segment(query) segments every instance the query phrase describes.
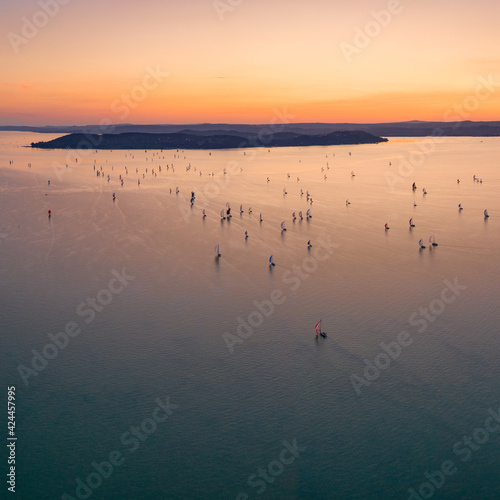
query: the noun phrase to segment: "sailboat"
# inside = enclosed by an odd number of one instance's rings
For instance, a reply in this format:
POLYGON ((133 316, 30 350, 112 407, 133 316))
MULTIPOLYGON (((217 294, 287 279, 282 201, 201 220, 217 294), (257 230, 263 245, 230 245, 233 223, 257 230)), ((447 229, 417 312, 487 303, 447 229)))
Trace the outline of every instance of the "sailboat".
POLYGON ((427 248, 423 245, 422 240, 421 238, 418 243, 419 243, 420 249, 424 249, 427 248))
POLYGON ((322 331, 321 328, 322 319, 316 324, 315 329, 316 333, 316 337, 318 337, 318 335, 320 335, 324 338, 328 337, 327 336, 327 333, 322 331))
POLYGON ((286 231, 285 224, 284 220, 283 222, 282 220, 281 227, 282 231, 286 231))
POLYGON ((215 247, 215 250, 216 258, 220 258, 221 256, 220 252, 219 251, 219 245, 218 243, 215 247))
POLYGON ((299 217, 302 221, 303 218, 302 211, 299 211, 299 217))
POLYGON ((226 219, 226 217, 224 215, 224 209, 222 209, 220 213, 221 221, 226 219))
POLYGON ((463 210, 463 208, 460 203, 458 206, 459 211, 463 210))
POLYGON ((306 213, 306 217, 308 218, 312 218, 312 215, 310 215, 310 209, 308 209, 306 213))
POLYGON ((409 220, 409 224, 410 228, 416 227, 415 226, 415 224, 413 224, 413 220, 411 217, 409 220))
POLYGON ((275 263, 273 261, 273 255, 271 255, 269 259, 269 264, 270 268, 271 266, 275 266, 275 263))
POLYGON ((292 215, 292 220, 295 221, 296 219, 295 212, 293 212, 292 215))
POLYGON ((263 221, 261 213, 260 214, 260 222, 262 222, 263 221))
POLYGON ((490 217, 489 216, 487 209, 485 209, 484 212, 484 217, 486 218, 490 217))
POLYGON ((240 206, 240 214, 244 213, 243 212, 243 209, 241 204, 240 206))
POLYGON ((287 193, 285 188, 283 188, 283 195, 286 195, 287 193))
POLYGON ((439 244, 435 243, 435 240, 433 235, 432 234, 429 238, 429 244, 430 242, 433 247, 439 246, 437 245, 439 244))
POLYGON ((311 240, 308 240, 307 245, 308 245, 308 249, 312 247, 312 245, 310 241, 311 240))
POLYGON ((387 223, 385 223, 385 230, 389 230, 390 229, 387 223))
POLYGON ((204 209, 203 208, 202 213, 203 218, 207 217, 206 216, 206 210, 204 209))

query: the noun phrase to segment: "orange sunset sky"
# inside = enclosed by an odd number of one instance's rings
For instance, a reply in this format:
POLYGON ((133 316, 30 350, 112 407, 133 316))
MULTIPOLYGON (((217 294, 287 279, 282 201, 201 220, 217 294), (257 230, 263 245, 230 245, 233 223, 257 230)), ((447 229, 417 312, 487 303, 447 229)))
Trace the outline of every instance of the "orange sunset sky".
POLYGON ((20 0, 2 5, 1 30, 0 125, 81 125, 108 121, 114 123, 268 123, 277 109, 293 116, 291 122, 382 122, 412 120, 500 120, 500 1, 359 0, 355 2, 314 0, 309 2, 293 0, 147 0, 137 1, 100 0, 20 0))

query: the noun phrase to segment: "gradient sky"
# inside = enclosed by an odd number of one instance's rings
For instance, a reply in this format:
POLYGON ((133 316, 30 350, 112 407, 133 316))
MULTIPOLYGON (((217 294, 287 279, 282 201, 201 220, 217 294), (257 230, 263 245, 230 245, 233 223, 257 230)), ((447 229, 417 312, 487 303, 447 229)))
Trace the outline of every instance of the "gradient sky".
POLYGON ((292 122, 381 122, 411 120, 500 120, 500 3, 496 0, 433 0, 360 0, 348 3, 344 0, 160 0, 64 0, 65 6, 50 0, 59 10, 53 17, 40 15, 42 0, 11 0, 2 4, 0 56, 0 125, 81 125, 106 121, 114 123, 269 123, 281 111, 293 116, 292 122), (375 24, 373 13, 387 9, 390 4, 397 10, 384 26, 375 24), (369 24, 372 30, 365 47, 356 46, 355 36, 369 24), (25 37, 24 18, 31 21, 47 24, 25 37), (149 69, 159 68, 165 75, 144 81, 149 69), (485 86, 480 80, 494 82, 485 86), (347 58, 344 52, 354 49, 347 58))

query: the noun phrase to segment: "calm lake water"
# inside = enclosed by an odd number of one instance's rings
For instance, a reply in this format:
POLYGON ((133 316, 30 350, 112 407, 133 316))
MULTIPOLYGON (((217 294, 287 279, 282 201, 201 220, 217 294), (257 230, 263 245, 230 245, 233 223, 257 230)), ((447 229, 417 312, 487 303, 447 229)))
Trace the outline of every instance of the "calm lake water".
POLYGON ((500 499, 500 427, 495 420, 500 404, 500 196, 500 138, 390 139, 388 143, 373 145, 219 151, 50 151, 26 149, 24 145, 57 136, 0 132, 0 308, 2 323, 0 358, 4 388, 16 386, 16 491, 21 499, 89 498, 96 499, 364 499, 419 498, 500 499), (315 338, 314 326, 321 319, 328 338, 315 338), (231 206, 232 220, 221 221, 219 212, 231 206), (221 257, 216 260, 214 246, 219 245, 221 257), (197 195, 191 209, 191 190, 197 195))

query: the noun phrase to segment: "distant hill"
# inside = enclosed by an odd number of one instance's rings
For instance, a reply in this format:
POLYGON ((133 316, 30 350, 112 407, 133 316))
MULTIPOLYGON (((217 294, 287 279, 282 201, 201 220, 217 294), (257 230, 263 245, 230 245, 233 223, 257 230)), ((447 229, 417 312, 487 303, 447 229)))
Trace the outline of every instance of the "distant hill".
POLYGON ((215 149, 263 147, 318 146, 363 144, 384 142, 388 140, 362 131, 339 131, 325 134, 312 135, 298 134, 290 132, 283 132, 265 136, 260 136, 256 134, 232 135, 204 135, 189 133, 172 133, 168 134, 136 133, 106 134, 101 135, 77 133, 68 135, 49 141, 44 141, 30 144, 33 148, 56 149, 104 149, 108 150, 119 149, 215 149))
POLYGON ((333 132, 362 131, 378 136, 405 137, 421 137, 433 135, 454 136, 500 136, 500 121, 480 122, 465 121, 455 122, 436 122, 409 121, 405 122, 363 124, 341 123, 292 123, 271 125, 267 124, 256 125, 242 124, 211 124, 173 125, 166 124, 152 125, 121 124, 105 126, 94 125, 80 126, 54 126, 40 127, 18 126, 0 126, 0 131, 21 131, 30 132, 72 134, 76 133, 97 134, 146 133, 161 134, 183 133, 193 135, 217 136, 222 135, 228 136, 251 137, 262 132, 291 133, 306 135, 328 134, 333 132))

